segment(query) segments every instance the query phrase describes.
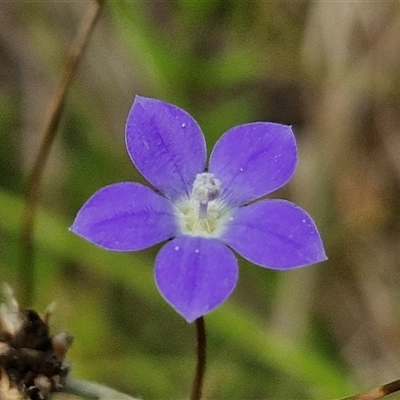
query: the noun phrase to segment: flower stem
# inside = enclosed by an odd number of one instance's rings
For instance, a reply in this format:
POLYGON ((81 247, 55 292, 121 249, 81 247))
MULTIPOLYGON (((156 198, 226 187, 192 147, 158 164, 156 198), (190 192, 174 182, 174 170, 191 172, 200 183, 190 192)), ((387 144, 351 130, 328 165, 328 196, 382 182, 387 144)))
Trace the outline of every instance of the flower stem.
POLYGON ((67 92, 69 88, 92 32, 100 15, 104 1, 102 0, 97 0, 90 3, 87 13, 83 19, 79 30, 78 31, 56 93, 49 110, 49 119, 44 130, 41 144, 36 159, 28 177, 24 208, 22 212, 21 240, 22 244, 21 259, 21 270, 20 295, 21 303, 27 306, 31 305, 33 294, 34 262, 34 251, 33 234, 35 222, 37 203, 39 195, 40 185, 44 170, 57 130, 62 113, 67 92))
POLYGON ((398 391, 400 391, 400 379, 395 381, 385 384, 366 393, 356 395, 342 399, 343 400, 376 400, 381 399, 389 395, 398 391))
POLYGON ((139 400, 128 395, 117 391, 106 386, 91 382, 78 380, 68 379, 66 387, 61 391, 64 393, 76 395, 82 398, 90 400, 113 400, 117 399, 122 400, 139 400))
POLYGON ((193 382, 191 395, 190 400, 200 400, 202 396, 202 390, 203 384, 206 365, 206 334, 204 318, 201 317, 195 320, 196 327, 197 345, 196 359, 197 357, 196 369, 196 373, 193 382))

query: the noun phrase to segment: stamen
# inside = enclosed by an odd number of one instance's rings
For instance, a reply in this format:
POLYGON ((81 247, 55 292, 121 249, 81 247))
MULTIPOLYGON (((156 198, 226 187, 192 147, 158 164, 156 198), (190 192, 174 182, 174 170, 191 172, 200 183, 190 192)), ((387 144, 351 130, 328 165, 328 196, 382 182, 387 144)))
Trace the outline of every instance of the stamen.
POLYGON ((204 172, 197 175, 192 187, 192 191, 190 196, 184 197, 179 201, 175 203, 177 210, 177 218, 182 233, 189 236, 212 238, 218 238, 224 230, 229 218, 231 217, 231 209, 223 200, 220 196, 221 192, 221 182, 212 173, 204 172))

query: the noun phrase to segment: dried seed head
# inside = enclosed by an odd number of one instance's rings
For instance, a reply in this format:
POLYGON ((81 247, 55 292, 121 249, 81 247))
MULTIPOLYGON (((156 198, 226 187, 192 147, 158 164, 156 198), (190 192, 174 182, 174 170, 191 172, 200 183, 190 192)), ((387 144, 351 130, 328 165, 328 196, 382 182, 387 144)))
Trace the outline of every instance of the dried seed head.
POLYGON ((1 367, 0 368, 0 399, 9 400, 25 400, 27 399, 15 386, 10 383, 9 377, 5 370, 1 367))
POLYGON ((6 298, 6 304, 0 304, 0 330, 1 334, 0 341, 4 335, 11 336, 15 336, 19 332, 22 327, 23 323, 23 319, 19 309, 18 303, 14 297, 12 290, 6 283, 3 287, 3 291, 6 298))
POLYGON ((13 295, 11 288, 5 286, 3 290, 6 298, 6 304, 0 304, 0 400, 43 400, 48 399, 51 393, 61 389, 65 384, 65 379, 69 371, 69 364, 63 359, 72 342, 72 334, 64 332, 52 337, 49 333, 48 321, 50 316, 50 311, 45 312, 43 316, 39 315, 35 310, 21 309, 13 295))
POLYGON ((68 332, 61 332, 53 337, 52 340, 52 346, 54 355, 59 359, 63 359, 66 353, 71 345, 72 344, 73 338, 72 334, 68 332))

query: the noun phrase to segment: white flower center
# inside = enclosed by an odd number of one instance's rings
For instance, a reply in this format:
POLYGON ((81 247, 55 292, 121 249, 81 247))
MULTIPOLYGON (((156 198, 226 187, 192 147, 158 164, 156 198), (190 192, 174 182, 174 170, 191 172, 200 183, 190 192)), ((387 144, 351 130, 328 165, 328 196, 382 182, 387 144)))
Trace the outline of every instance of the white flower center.
POLYGON ((193 184, 191 196, 181 200, 176 203, 178 220, 182 233, 187 235, 194 236, 211 237, 216 238, 221 235, 225 227, 226 223, 230 220, 231 210, 219 197, 220 193, 221 182, 211 173, 205 172, 197 175, 193 184))

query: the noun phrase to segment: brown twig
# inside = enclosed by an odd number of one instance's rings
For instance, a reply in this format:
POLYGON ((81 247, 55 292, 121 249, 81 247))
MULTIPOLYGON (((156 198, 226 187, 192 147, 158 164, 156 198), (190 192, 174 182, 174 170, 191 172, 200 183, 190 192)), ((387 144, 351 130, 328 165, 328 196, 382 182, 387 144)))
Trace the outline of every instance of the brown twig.
POLYGON ((191 395, 190 400, 200 400, 202 396, 202 390, 203 384, 206 365, 206 335, 204 319, 205 318, 201 317, 195 320, 196 327, 197 343, 197 356, 196 371, 192 387, 192 391, 191 395))
POLYGON ((40 147, 32 169, 28 177, 24 206, 22 213, 21 240, 22 247, 21 252, 21 277, 20 288, 21 292, 20 296, 22 303, 27 306, 31 304, 33 295, 34 253, 33 234, 34 230, 37 202, 39 194, 41 180, 51 147, 55 137, 64 106, 64 103, 68 89, 76 72, 84 50, 99 17, 104 3, 104 0, 96 0, 89 8, 81 23, 74 42, 57 90, 49 108, 49 119, 45 127, 40 147))
POLYGON ((366 393, 356 395, 342 399, 343 400, 376 400, 381 399, 400 390, 400 379, 395 381, 385 384, 366 393))

